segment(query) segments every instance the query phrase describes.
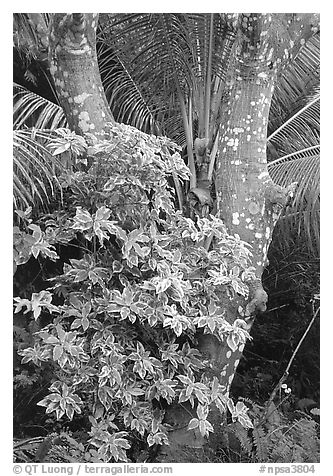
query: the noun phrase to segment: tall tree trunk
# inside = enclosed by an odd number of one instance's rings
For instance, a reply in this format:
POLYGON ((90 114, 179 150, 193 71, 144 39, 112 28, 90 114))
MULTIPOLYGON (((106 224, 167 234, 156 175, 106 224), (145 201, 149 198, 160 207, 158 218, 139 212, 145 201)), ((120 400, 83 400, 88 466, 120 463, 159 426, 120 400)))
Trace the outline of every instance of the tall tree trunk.
POLYGON ((80 13, 64 14, 59 14, 52 15, 51 28, 49 38, 49 52, 50 70, 54 80, 60 103, 64 110, 70 128, 78 134, 91 133, 102 138, 107 137, 107 123, 115 123, 106 99, 99 71, 96 50, 96 31, 98 19, 98 14, 84 14, 80 13))
MULTIPOLYGON (((284 207, 298 184, 291 184, 285 189, 273 183, 268 172, 266 152, 267 130, 270 107, 277 75, 291 60, 305 41, 317 30, 317 16, 299 15, 242 14, 239 19, 240 39, 228 80, 228 94, 227 103, 220 129, 219 152, 216 181, 217 213, 223 220, 231 234, 237 234, 243 240, 250 244, 252 255, 251 264, 255 270, 256 277, 250 284, 250 292, 248 300, 237 298, 228 307, 230 322, 243 317, 249 332, 256 315, 266 309, 267 295, 262 286, 261 279, 263 271, 267 263, 267 254, 275 225, 284 207)), ((239 362, 244 346, 242 345, 233 353, 226 344, 215 343, 222 383, 229 389, 239 362)))

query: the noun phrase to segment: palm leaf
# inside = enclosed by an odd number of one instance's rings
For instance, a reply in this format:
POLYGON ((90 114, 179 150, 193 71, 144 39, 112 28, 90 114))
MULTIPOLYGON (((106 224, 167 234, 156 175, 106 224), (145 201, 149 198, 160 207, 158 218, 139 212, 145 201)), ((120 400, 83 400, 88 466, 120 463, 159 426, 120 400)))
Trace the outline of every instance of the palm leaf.
POLYGON ((40 96, 15 83, 14 84, 14 129, 20 129, 24 126, 33 127, 37 129, 48 129, 53 130, 62 127, 66 127, 67 122, 63 110, 59 105, 55 104, 40 96))
POLYGON ((311 245, 314 249, 319 243, 319 221, 320 195, 319 182, 320 178, 319 155, 319 146, 310 149, 297 152, 269 164, 269 171, 274 181, 280 185, 285 186, 293 182, 298 182, 298 185, 293 202, 283 220, 292 228, 297 226, 299 231, 303 227, 309 237, 314 241, 311 245))
POLYGON ((292 111, 301 109, 307 101, 307 98, 313 96, 318 90, 319 85, 320 63, 320 36, 319 33, 308 40, 300 50, 293 62, 288 65, 283 71, 277 82, 272 100, 269 121, 269 135, 279 127, 290 116, 292 111))
POLYGON ((319 89, 317 86, 312 95, 302 98, 301 104, 305 103, 300 109, 297 104, 296 104, 289 117, 273 132, 269 136, 267 140, 280 152, 284 152, 289 153, 291 150, 296 151, 304 147, 319 144, 320 112, 320 98, 319 89))
POLYGON ((61 187, 57 177, 64 169, 62 165, 57 158, 53 157, 46 147, 45 142, 52 137, 52 131, 22 130, 14 130, 13 147, 13 167, 14 181, 13 190, 14 206, 17 208, 23 208, 32 205, 44 205, 49 203, 51 197, 55 194, 56 190, 61 191, 61 187))
POLYGON ((182 99, 187 110, 189 106, 189 98, 192 97, 192 106, 193 120, 203 122, 200 118, 202 114, 208 82, 216 88, 216 77, 225 78, 226 54, 224 54, 225 44, 224 38, 226 30, 225 22, 220 14, 116 14, 103 17, 98 37, 100 46, 100 66, 105 88, 118 121, 131 119, 139 124, 148 124, 148 116, 151 123, 158 121, 158 127, 163 133, 175 139, 174 131, 177 130, 176 135, 184 133, 184 119, 180 112, 182 99), (172 125, 172 132, 167 128, 172 125), (211 76, 211 82, 206 80, 211 76))
POLYGON ((183 69, 188 67, 179 44, 177 42, 181 36, 178 32, 175 40, 173 33, 177 28, 181 28, 181 23, 175 14, 170 20, 170 15, 136 14, 119 14, 110 16, 102 25, 101 30, 98 36, 99 44, 100 67, 104 85, 112 109, 115 113, 118 121, 123 122, 129 122, 139 128, 153 126, 152 132, 163 128, 163 109, 166 113, 165 104, 169 103, 170 93, 174 94, 176 88, 180 89, 184 87, 184 80, 183 69))
POLYGON ((270 174, 274 181, 283 187, 293 182, 299 182, 292 205, 285 212, 280 221, 279 229, 286 240, 295 232, 302 237, 306 236, 310 250, 317 253, 319 249, 319 237, 320 225, 319 221, 320 197, 319 137, 320 123, 319 70, 319 33, 305 44, 293 62, 283 73, 277 84, 271 106, 269 121, 269 135, 267 141, 269 162, 268 166, 270 174))
POLYGON ((269 172, 274 182, 282 186, 286 186, 296 181, 298 184, 292 204, 286 209, 281 219, 280 228, 283 236, 287 239, 296 231, 299 237, 304 237, 304 231, 308 242, 309 248, 312 252, 319 253, 320 221, 320 158, 319 153, 320 149, 320 145, 314 145, 295 152, 291 153, 273 161, 268 164, 269 172))

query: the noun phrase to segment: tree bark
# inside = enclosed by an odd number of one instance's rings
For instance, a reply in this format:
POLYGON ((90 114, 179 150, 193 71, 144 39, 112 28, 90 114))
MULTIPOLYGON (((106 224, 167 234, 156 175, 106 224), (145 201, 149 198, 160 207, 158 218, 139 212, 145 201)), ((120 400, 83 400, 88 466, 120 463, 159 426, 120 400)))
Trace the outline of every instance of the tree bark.
POLYGON ((91 133, 103 139, 108 136, 108 123, 114 124, 114 119, 106 99, 99 71, 96 50, 96 31, 98 19, 98 14, 85 14, 79 13, 69 14, 59 13, 52 16, 49 39, 49 52, 50 70, 53 77, 60 104, 63 108, 70 128, 80 135, 91 133))
MULTIPOLYGON (((272 14, 242 14, 239 19, 240 39, 228 81, 228 101, 220 129, 219 152, 216 181, 217 213, 223 220, 231 234, 235 234, 251 245, 252 259, 251 265, 255 268, 256 279, 250 284, 249 300, 236 300, 233 304, 233 312, 229 310, 229 318, 231 322, 240 318, 239 308, 249 331, 257 314, 266 310, 267 294, 262 286, 261 279, 263 271, 267 264, 267 254, 275 225, 284 207, 293 193, 297 184, 291 184, 285 189, 273 183, 268 172, 266 150, 267 130, 270 107, 277 75, 292 59, 306 40, 317 31, 318 16, 307 14, 272 14)), ((225 345, 218 343, 215 353, 219 355, 219 362, 222 383, 229 389, 243 351, 243 345, 234 353, 225 345)))

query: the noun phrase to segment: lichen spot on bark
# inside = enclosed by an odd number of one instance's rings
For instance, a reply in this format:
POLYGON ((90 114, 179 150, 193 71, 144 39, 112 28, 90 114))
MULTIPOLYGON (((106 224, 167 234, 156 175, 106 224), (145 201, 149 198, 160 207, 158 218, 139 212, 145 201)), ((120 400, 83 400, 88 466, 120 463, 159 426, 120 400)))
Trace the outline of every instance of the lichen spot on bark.
POLYGON ((266 256, 267 247, 267 244, 264 244, 263 248, 262 252, 263 250, 264 260, 266 256))
POLYGON ((235 225, 239 225, 240 221, 239 223, 239 214, 238 212, 234 212, 232 215, 233 219, 232 217, 232 223, 235 225))
POLYGON ((84 111, 81 111, 79 115, 79 125, 81 129, 85 132, 87 132, 90 130, 90 126, 89 121, 90 123, 90 118, 88 112, 84 111))
POLYGON ((54 62, 51 62, 50 68, 49 69, 52 76, 56 73, 58 68, 57 67, 54 62))
POLYGON ((258 78, 266 79, 268 75, 267 74, 266 72, 261 72, 257 74, 258 78))
POLYGON ((90 94, 85 92, 79 95, 75 96, 74 97, 74 102, 77 104, 81 104, 90 96, 92 95, 90 94))
POLYGON ((240 133, 244 132, 244 128, 240 127, 239 129, 239 127, 235 127, 233 130, 233 131, 236 135, 240 133))
POLYGON ((249 207, 249 211, 252 215, 256 215, 259 211, 259 207, 257 203, 252 201, 251 203, 250 201, 249 207))
POLYGON ((224 365, 221 372, 221 376, 225 376, 227 372, 229 365, 229 363, 228 363, 224 365))
POLYGON ((264 178, 265 177, 269 177, 269 173, 267 171, 263 171, 265 172, 261 172, 258 176, 259 181, 260 180, 264 178))

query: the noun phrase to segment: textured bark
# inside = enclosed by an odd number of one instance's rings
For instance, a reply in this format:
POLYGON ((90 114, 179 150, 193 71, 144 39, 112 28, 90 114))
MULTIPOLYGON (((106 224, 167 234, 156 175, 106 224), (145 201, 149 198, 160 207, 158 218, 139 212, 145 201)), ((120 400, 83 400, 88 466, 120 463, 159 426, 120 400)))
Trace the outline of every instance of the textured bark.
MULTIPOLYGON (((238 298, 230 303, 221 300, 221 308, 227 309, 227 319, 231 324, 237 319, 243 318, 245 328, 249 331, 257 314, 265 311, 268 296, 262 286, 261 279, 262 273, 267 263, 267 254, 274 227, 284 207, 293 193, 297 184, 292 184, 285 189, 273 183, 268 173, 266 151, 267 130, 269 111, 275 83, 278 73, 295 55, 308 38, 318 30, 318 16, 306 14, 267 15, 259 14, 242 14, 239 19, 240 40, 235 51, 234 61, 228 75, 228 97, 220 129, 219 150, 216 181, 217 214, 222 218, 231 234, 236 234, 251 245, 252 259, 251 265, 255 268, 256 278, 250 285, 249 299, 238 298), (238 309, 242 309, 241 316, 238 309)), ((216 371, 220 373, 220 381, 229 390, 232 381, 244 348, 243 344, 233 353, 227 345, 204 335, 200 347, 207 350, 215 364, 216 371)))
POLYGON ((96 31, 98 18, 97 14, 59 14, 53 14, 49 39, 49 50, 50 70, 53 77, 60 103, 64 110, 70 128, 78 134, 92 133, 102 138, 107 136, 107 123, 115 123, 106 99, 99 72, 96 51, 96 31))

